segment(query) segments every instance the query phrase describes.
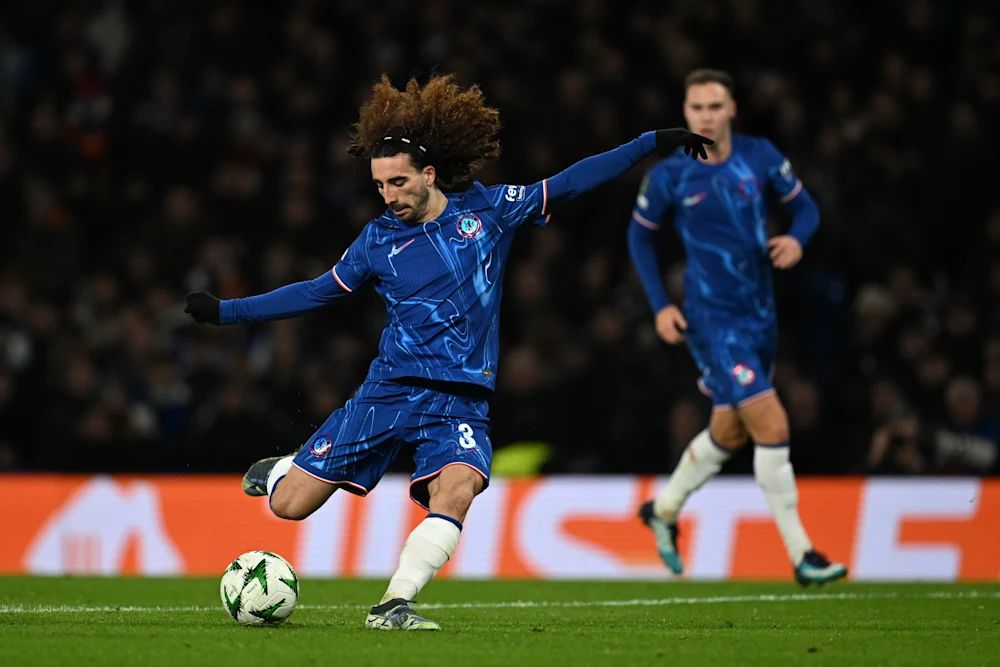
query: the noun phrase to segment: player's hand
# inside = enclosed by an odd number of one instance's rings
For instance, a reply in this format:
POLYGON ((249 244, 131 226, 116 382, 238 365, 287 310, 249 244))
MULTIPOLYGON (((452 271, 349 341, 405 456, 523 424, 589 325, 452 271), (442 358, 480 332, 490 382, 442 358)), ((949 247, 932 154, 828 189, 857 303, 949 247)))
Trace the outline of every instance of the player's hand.
POLYGON ((198 323, 203 323, 220 324, 220 300, 209 292, 205 291, 197 291, 186 295, 186 306, 184 312, 190 314, 193 319, 198 323))
POLYGON ((675 305, 668 305, 657 313, 655 317, 655 326, 657 333, 662 340, 669 344, 677 344, 684 341, 684 337, 683 332, 687 330, 688 324, 681 310, 675 305))
POLYGON ((786 269, 794 267, 801 259, 803 255, 803 250, 801 245, 795 237, 788 235, 774 236, 768 240, 770 258, 774 267, 778 269, 786 269))
POLYGON ((657 129, 655 136, 657 150, 664 153, 671 153, 683 146, 685 154, 697 160, 699 156, 703 159, 707 159, 706 146, 714 145, 714 141, 683 128, 657 129))

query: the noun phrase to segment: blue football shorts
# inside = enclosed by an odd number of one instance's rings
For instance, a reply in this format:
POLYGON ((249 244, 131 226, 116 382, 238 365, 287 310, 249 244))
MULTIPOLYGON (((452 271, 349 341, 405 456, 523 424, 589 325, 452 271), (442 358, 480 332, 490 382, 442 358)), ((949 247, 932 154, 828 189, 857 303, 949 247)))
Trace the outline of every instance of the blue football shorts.
POLYGON ((311 476, 361 496, 365 495, 375 487, 397 455, 403 452, 410 454, 415 464, 410 486, 410 497, 427 510, 430 497, 426 485, 448 465, 466 465, 484 477, 484 487, 488 485, 492 458, 492 446, 489 436, 488 404, 484 397, 440 391, 447 383, 428 383, 417 386, 401 381, 383 380, 364 382, 343 407, 333 412, 294 457, 294 465, 311 476))
POLYGON ((731 321, 693 320, 689 318, 689 328, 685 335, 687 343, 695 362, 702 374, 698 385, 711 399, 714 406, 740 407, 773 392, 772 376, 777 350, 777 323, 773 321, 731 321))

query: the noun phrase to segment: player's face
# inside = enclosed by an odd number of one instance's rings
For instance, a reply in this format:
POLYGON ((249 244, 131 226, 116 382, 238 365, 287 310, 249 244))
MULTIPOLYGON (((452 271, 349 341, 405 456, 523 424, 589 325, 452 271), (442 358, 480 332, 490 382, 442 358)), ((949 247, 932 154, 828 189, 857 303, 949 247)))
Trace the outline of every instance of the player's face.
POLYGON ((425 218, 431 193, 435 172, 433 167, 427 166, 420 170, 415 168, 408 154, 401 153, 391 157, 373 158, 371 162, 372 178, 387 207, 391 208, 396 216, 407 222, 420 222, 425 218))
POLYGON ((716 82, 693 84, 687 88, 684 106, 684 114, 688 127, 691 131, 713 139, 717 144, 726 142, 730 136, 732 121, 736 114, 735 102, 726 87, 716 82))

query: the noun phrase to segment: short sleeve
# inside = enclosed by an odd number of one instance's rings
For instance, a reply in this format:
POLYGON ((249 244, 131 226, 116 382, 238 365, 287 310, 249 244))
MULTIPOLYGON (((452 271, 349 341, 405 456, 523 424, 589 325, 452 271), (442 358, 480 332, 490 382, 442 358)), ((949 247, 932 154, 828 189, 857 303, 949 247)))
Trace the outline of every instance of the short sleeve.
POLYGON ((673 199, 669 186, 669 175, 664 167, 658 165, 648 171, 644 177, 636 198, 632 214, 632 218, 639 224, 649 229, 658 230, 664 218, 673 206, 673 199))
POLYGON ((369 246, 368 239, 370 234, 372 223, 369 224, 348 248, 331 271, 334 278, 339 285, 348 292, 352 292, 365 284, 374 274, 368 250, 369 246))
POLYGON ((547 223, 549 215, 546 209, 547 200, 545 180, 529 185, 517 185, 505 184, 492 186, 485 188, 487 197, 493 207, 498 213, 498 218, 505 227, 515 228, 524 224, 543 225, 547 223))
POLYGON ((789 202, 798 195, 802 188, 802 182, 794 173, 790 162, 771 142, 765 139, 760 140, 761 151, 768 182, 776 194, 780 197, 782 202, 789 202))

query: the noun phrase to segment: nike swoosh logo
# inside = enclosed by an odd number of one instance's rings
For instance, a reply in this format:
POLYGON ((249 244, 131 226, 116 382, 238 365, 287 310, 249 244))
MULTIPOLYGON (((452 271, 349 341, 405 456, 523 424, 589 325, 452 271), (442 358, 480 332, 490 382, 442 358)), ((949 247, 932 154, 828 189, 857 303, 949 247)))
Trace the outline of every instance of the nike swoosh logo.
POLYGON ((690 207, 695 205, 701 202, 707 196, 707 192, 703 191, 691 196, 683 198, 681 202, 684 207, 690 207))
POLYGON ((410 240, 398 247, 394 244, 389 254, 389 257, 393 257, 397 255, 403 251, 407 247, 417 239, 410 239, 410 240))

